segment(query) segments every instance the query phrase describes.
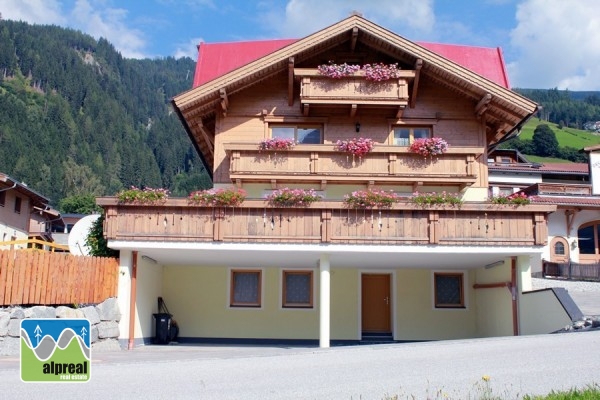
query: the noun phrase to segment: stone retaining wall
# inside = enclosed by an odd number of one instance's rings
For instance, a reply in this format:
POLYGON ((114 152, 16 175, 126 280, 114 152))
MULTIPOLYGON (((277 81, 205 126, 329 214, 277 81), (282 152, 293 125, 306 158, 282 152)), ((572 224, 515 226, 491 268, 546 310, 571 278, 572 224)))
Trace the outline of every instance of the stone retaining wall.
POLYGON ((75 308, 63 306, 54 307, 46 306, 16 307, 0 308, 0 355, 20 355, 20 320, 30 318, 85 318, 89 320, 91 325, 90 338, 92 345, 92 351, 116 351, 121 350, 118 340, 119 334, 119 323, 121 316, 116 298, 110 298, 95 306, 91 305, 79 308, 75 308))

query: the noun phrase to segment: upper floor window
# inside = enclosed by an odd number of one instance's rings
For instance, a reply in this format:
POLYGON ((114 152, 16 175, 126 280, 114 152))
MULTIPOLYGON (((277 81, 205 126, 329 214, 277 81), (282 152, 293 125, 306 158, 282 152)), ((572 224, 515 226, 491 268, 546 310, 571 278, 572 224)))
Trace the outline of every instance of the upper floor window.
POLYGON ((6 203, 6 191, 0 191, 0 206, 4 207, 6 203))
POLYGON ((271 137, 273 138, 294 139, 297 144, 318 144, 322 143, 322 127, 315 125, 270 125, 271 137))
POLYGON ((401 127, 393 127, 393 144, 399 146, 409 146, 417 139, 425 139, 431 137, 431 129, 427 127, 410 127, 405 126, 401 127))
POLYGON ((21 197, 18 197, 18 195, 15 199, 14 212, 20 214, 21 212, 21 207, 22 201, 21 197))

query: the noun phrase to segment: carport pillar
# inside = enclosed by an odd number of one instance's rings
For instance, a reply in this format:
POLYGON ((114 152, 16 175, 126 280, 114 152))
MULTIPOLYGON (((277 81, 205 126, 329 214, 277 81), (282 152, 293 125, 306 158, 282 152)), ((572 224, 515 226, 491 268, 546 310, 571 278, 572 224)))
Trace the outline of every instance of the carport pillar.
POLYGON ((326 348, 330 347, 330 264, 328 255, 321 255, 319 260, 320 276, 320 303, 319 311, 320 317, 319 348, 326 348))

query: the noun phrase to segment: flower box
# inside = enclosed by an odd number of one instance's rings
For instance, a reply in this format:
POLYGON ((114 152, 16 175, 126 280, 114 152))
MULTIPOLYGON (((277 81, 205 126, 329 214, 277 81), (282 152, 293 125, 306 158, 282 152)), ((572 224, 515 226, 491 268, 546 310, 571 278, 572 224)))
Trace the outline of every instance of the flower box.
POLYGON ((367 190, 361 190, 355 191, 350 194, 344 196, 343 203, 349 208, 388 208, 398 201, 399 197, 391 191, 387 191, 374 189, 369 189, 367 190))
POLYGON ((374 141, 368 138, 364 138, 354 138, 350 140, 338 140, 335 145, 336 151, 346 152, 358 157, 361 158, 368 153, 371 152, 374 146, 374 141))
POLYGON ((293 148, 296 144, 294 139, 277 138, 272 138, 263 140, 259 144, 259 150, 289 150, 293 148))
POLYGON ((417 139, 410 145, 409 150, 414 153, 427 157, 435 156, 440 155, 444 153, 448 150, 449 144, 443 139, 438 137, 429 138, 417 139))
POLYGON ((142 189, 132 186, 128 189, 125 189, 116 194, 119 203, 134 204, 155 205, 164 204, 168 198, 170 194, 169 190, 161 188, 154 189, 150 187, 146 187, 142 189))
POLYGON ((278 189, 269 194, 266 198, 271 206, 288 207, 305 207, 309 206, 313 203, 322 199, 322 195, 318 195, 314 189, 292 189, 285 187, 287 188, 278 189))
POLYGON ((462 199, 459 194, 455 193, 448 193, 445 191, 441 192, 435 192, 423 193, 415 192, 410 199, 412 202, 424 208, 431 207, 449 205, 447 206, 453 207, 460 208, 463 203, 462 199))
POLYGON ((507 196, 505 195, 501 195, 490 197, 490 201, 495 204, 500 204, 515 205, 517 206, 522 205, 526 205, 531 203, 531 201, 525 193, 521 192, 518 192, 507 196))
POLYGON ((227 188, 223 188, 217 189, 213 188, 213 189, 204 190, 192 192, 188 197, 188 200, 191 204, 203 206, 222 207, 236 207, 242 204, 246 197, 246 193, 243 189, 227 188))

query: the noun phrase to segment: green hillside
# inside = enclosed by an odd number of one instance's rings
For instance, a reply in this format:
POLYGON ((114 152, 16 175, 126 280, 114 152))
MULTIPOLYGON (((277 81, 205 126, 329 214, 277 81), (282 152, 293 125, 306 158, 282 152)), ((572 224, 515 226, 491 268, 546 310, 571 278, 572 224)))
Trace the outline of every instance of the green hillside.
POLYGON ((572 147, 579 150, 592 145, 600 144, 600 135, 594 135, 587 131, 566 127, 559 129, 557 124, 540 120, 537 118, 531 118, 523 128, 519 138, 522 140, 531 140, 535 129, 540 124, 545 124, 549 126, 555 134, 560 147, 572 147))

